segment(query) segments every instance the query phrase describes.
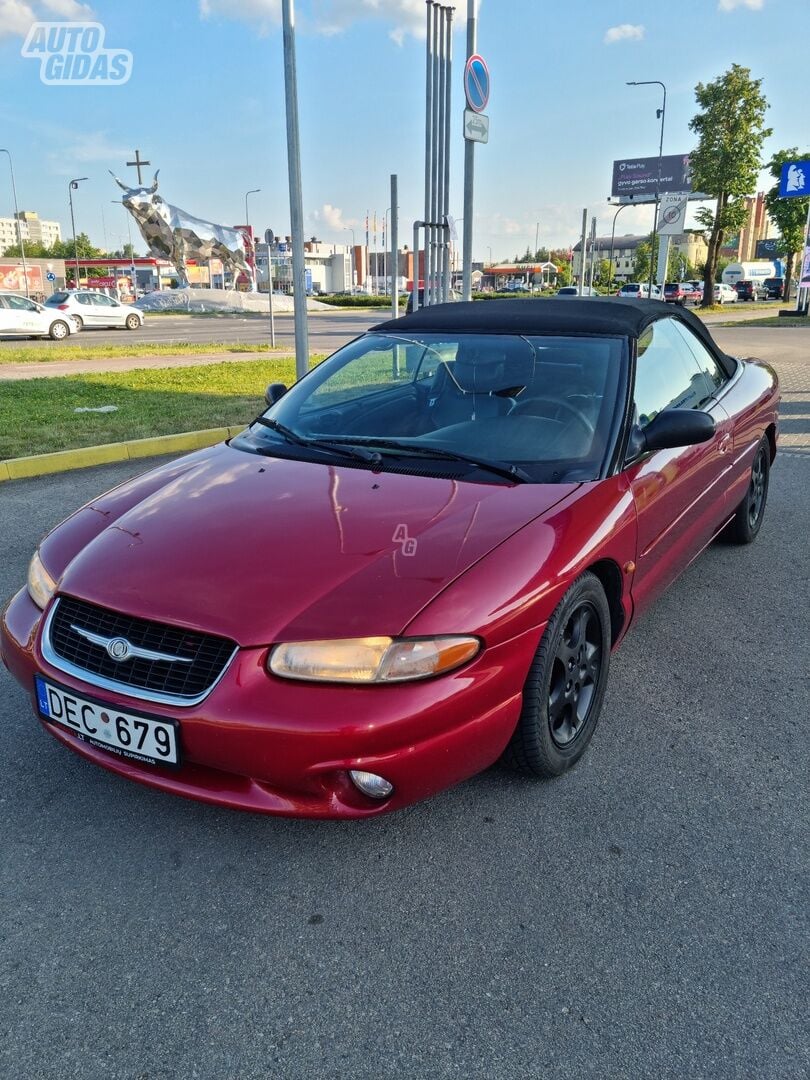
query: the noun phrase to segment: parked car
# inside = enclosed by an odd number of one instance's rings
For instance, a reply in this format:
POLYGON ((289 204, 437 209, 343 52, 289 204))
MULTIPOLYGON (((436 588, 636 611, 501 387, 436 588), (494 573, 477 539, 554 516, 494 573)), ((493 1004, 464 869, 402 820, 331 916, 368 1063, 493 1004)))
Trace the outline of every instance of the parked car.
POLYGON ((686 282, 679 282, 675 283, 666 283, 664 287, 663 298, 665 302, 677 304, 683 306, 689 303, 696 304, 700 302, 702 294, 696 292, 692 285, 686 282))
MULTIPOLYGON (((556 297, 573 296, 580 296, 579 286, 575 285, 560 287, 556 293, 556 297)), ((582 286, 582 291, 581 295, 584 297, 594 297, 599 296, 598 290, 594 287, 582 286)))
POLYGON ((26 337, 49 337, 54 340, 63 340, 79 330, 79 325, 69 313, 55 312, 21 295, 12 293, 0 293, 0 336, 8 335, 26 337))
POLYGON ((89 290, 61 290, 53 293, 45 302, 45 306, 71 314, 81 327, 91 328, 100 327, 114 328, 118 327, 136 331, 143 325, 144 317, 142 312, 136 307, 121 302, 103 293, 89 290))
POLYGON ((746 280, 736 281, 733 287, 736 291, 738 300, 743 301, 756 301, 768 298, 768 292, 763 283, 758 281, 746 280))
POLYGON ((738 296, 736 289, 724 283, 716 283, 714 286, 714 299, 715 303, 720 304, 737 302, 738 296))
POLYGON ((660 287, 654 284, 651 292, 649 283, 628 282, 622 285, 618 291, 617 296, 630 299, 642 299, 646 298, 661 299, 661 291, 660 287))
MULTIPOLYGON (((27 692, 47 732, 87 760, 148 786, 233 808, 306 817, 359 818, 406 806, 471 776, 502 756, 519 771, 541 778, 561 775, 585 753, 599 718, 612 654, 640 615, 719 532, 738 543, 753 542, 763 521, 778 424, 778 377, 768 365, 725 355, 692 312, 646 301, 587 299, 446 304, 382 323, 342 348, 291 387, 269 386, 266 409, 235 438, 163 465, 92 500, 41 540, 26 582, 0 618, 1 659, 27 692)), ((685 692, 699 699, 701 687, 686 680, 685 692)))
POLYGON ((767 294, 767 299, 784 300, 784 279, 780 277, 764 278, 763 286, 767 294))

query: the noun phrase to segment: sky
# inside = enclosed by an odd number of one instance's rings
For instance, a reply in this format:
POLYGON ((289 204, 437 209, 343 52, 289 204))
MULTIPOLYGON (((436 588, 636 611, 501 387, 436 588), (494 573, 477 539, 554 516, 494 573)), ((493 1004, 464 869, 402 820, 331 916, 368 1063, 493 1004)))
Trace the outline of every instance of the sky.
MULTIPOLYGON (((200 217, 227 224, 244 223, 245 191, 260 188, 250 199, 250 222, 257 230, 290 233, 280 0, 91 0, 0 0, 0 144, 13 154, 19 205, 62 223, 64 236, 69 236, 68 183, 72 177, 88 176, 74 195, 76 226, 101 247, 117 248, 126 239, 127 215, 108 169, 134 185, 135 170, 126 166, 136 146, 159 172, 163 198, 200 217), (21 53, 32 22, 97 21, 103 28, 106 48, 132 52, 132 77, 122 85, 63 86, 43 84, 39 59, 21 53)), ((602 0, 480 0, 477 44, 491 71, 490 141, 476 148, 474 259, 503 261, 539 244, 566 248, 579 238, 583 207, 597 217, 599 233, 609 233, 613 212, 608 203, 613 159, 658 153, 660 88, 625 86, 627 80, 661 79, 668 88, 664 153, 686 154, 695 142, 687 124, 696 111, 694 88, 739 62, 763 80, 773 135, 765 145, 765 157, 784 146, 810 150, 810 115, 801 83, 810 31, 810 0, 688 0, 674 5, 602 0)), ((400 238, 406 244, 423 207, 425 0, 295 0, 304 207, 306 235, 335 243, 360 242, 368 210, 380 223, 390 203, 389 175, 399 176, 400 238)), ((454 219, 463 216, 462 76, 467 0, 458 0, 455 15, 450 209, 454 219)), ((621 213, 617 234, 650 231, 652 207, 631 207, 621 213)), ((13 211, 6 159, 0 156, 0 217, 13 211)))

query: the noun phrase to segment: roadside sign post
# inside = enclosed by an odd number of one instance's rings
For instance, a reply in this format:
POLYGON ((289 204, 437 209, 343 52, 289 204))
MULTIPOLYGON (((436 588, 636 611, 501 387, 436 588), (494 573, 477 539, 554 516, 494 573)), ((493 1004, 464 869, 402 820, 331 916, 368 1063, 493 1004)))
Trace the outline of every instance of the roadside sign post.
POLYGON ((662 194, 659 206, 658 225, 659 241, 656 280, 663 286, 666 282, 671 240, 672 236, 680 233, 684 230, 688 200, 688 192, 662 194))
POLYGON ((464 115, 464 137, 465 155, 464 162, 463 237, 462 271, 463 275, 462 296, 465 301, 471 300, 472 284, 473 231, 474 219, 474 169, 476 141, 487 142, 489 133, 489 119, 480 116, 488 103, 490 90, 490 78, 486 63, 477 53, 477 10, 478 0, 467 0, 467 61, 464 74, 465 95, 468 107, 464 115), (471 131, 467 131, 468 113, 479 114, 479 124, 473 118, 471 131), (480 138, 475 138, 475 134, 481 134, 480 138))
MULTIPOLYGON (((810 159, 784 163, 780 175, 779 198, 810 197, 810 159)), ((798 281, 796 314, 807 315, 810 296, 810 201, 809 201, 805 228, 804 243, 800 259, 798 281)))
POLYGON ((265 232, 264 236, 268 251, 268 282, 269 304, 270 330, 270 343, 271 347, 275 347, 276 342, 275 337, 274 312, 273 289, 272 248, 275 238, 273 231, 268 228, 265 232))

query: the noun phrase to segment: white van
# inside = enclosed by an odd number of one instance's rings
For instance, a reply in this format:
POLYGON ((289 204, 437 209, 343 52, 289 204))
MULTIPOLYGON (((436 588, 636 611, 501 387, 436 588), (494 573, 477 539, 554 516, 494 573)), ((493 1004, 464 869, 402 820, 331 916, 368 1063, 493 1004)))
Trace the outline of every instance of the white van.
POLYGON ((776 277, 776 270, 773 262, 755 261, 751 262, 731 263, 722 271, 722 283, 734 286, 736 282, 744 280, 758 282, 762 282, 767 278, 776 277))

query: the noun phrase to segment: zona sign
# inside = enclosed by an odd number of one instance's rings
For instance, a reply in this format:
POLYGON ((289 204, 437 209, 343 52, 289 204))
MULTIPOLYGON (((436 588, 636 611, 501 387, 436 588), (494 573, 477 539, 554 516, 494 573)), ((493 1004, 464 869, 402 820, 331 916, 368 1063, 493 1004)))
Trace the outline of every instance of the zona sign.
POLYGON ((464 84, 466 98, 469 108, 481 114, 487 106, 490 94, 490 74, 486 63, 480 55, 474 54, 467 60, 464 73, 464 84))

